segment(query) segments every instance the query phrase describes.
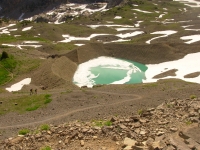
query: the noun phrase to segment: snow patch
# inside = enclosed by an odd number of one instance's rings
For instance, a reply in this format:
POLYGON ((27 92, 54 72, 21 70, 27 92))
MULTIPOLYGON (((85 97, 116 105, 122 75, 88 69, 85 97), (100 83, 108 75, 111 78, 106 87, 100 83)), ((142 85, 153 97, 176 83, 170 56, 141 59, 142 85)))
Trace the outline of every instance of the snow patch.
POLYGON ((11 87, 7 88, 5 89, 10 92, 17 91, 21 90, 24 85, 27 85, 31 83, 31 78, 26 78, 21 81, 17 83, 12 85, 11 87))
POLYGON ((137 24, 136 22, 135 27, 139 27, 140 25, 140 23, 144 22, 142 21, 137 21, 137 24))
POLYGON ((86 25, 89 27, 93 29, 95 29, 102 26, 111 27, 118 27, 129 28, 133 28, 136 26, 125 25, 111 24, 101 24, 99 25, 86 25))
POLYGON ((200 1, 196 0, 174 0, 172 1, 177 1, 183 3, 185 3, 183 4, 191 7, 200 7, 200 1))
POLYGON ((138 9, 131 9, 139 12, 148 13, 153 13, 148 11, 138 9))
POLYGON ((82 46, 86 44, 73 44, 77 46, 82 46))
POLYGON ((150 43, 152 40, 160 38, 169 36, 169 35, 177 33, 177 31, 169 30, 165 30, 167 31, 157 31, 150 34, 164 34, 164 35, 153 38, 145 42, 148 44, 150 44, 150 43))
POLYGON ((22 31, 32 30, 30 29, 34 26, 30 26, 30 27, 23 28, 22 31))
POLYGON ((117 31, 121 31, 130 30, 136 30, 140 28, 115 28, 117 31))
MULTIPOLYGON (((182 38, 179 39, 186 40, 190 40, 184 43, 189 44, 200 41, 200 34, 196 35, 193 35, 180 37, 182 38)), ((200 63, 199 62, 199 64, 200 64, 200 63)))
POLYGON ((126 38, 131 37, 141 34, 145 33, 142 31, 135 31, 131 33, 127 33, 123 34, 122 33, 115 35, 121 38, 126 38))
POLYGON ((67 34, 68 35, 61 35, 66 39, 58 42, 61 42, 66 43, 76 40, 90 40, 90 39, 95 37, 98 36, 109 35, 111 34, 92 34, 88 37, 77 37, 71 36, 67 34))
POLYGON ((178 60, 166 62, 161 63, 157 64, 150 64, 146 65, 148 68, 146 72, 145 71, 146 79, 142 81, 145 83, 154 82, 155 82, 159 80, 160 79, 167 79, 171 78, 180 79, 189 82, 200 83, 200 76, 193 78, 184 78, 185 75, 200 71, 199 67, 200 61, 200 52, 196 53, 194 53, 186 55, 184 58, 178 60), (177 69, 179 71, 176 71, 175 76, 169 76, 157 79, 153 79, 153 77, 159 74, 173 69, 177 69))
POLYGON ((114 20, 115 19, 121 19, 123 17, 119 16, 115 16, 114 20))

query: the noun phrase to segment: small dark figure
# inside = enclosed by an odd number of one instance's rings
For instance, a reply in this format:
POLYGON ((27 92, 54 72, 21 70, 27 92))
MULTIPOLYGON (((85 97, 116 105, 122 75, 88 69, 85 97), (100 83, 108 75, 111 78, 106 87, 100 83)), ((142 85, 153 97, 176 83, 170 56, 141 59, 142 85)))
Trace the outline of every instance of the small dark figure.
POLYGON ((34 94, 33 93, 33 89, 30 89, 30 95, 34 94))
POLYGON ((37 89, 35 89, 35 93, 37 96, 37 89))

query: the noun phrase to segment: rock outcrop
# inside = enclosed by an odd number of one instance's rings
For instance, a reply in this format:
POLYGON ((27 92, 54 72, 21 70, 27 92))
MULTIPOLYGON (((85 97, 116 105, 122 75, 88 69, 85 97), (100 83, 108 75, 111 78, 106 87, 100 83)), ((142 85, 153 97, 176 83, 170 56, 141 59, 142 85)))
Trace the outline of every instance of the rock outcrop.
MULTIPOLYGON (((99 121, 85 122, 76 121, 68 124, 62 124, 58 126, 50 125, 50 129, 38 129, 32 130, 37 132, 30 134, 30 133, 25 135, 6 139, 0 142, 0 149, 38 149, 45 145, 47 145, 53 149, 79 149, 83 148, 88 150, 97 148, 95 144, 90 144, 90 147, 85 147, 86 143, 96 140, 98 144, 104 139, 111 139, 116 145, 115 149, 132 150, 138 149, 143 150, 162 150, 160 149, 171 150, 177 149, 184 150, 200 150, 200 129, 199 125, 200 121, 200 99, 193 97, 189 99, 182 100, 178 99, 171 99, 160 105, 156 108, 151 108, 144 110, 138 110, 138 114, 127 117, 114 116, 109 119, 99 121), (78 144, 73 145, 73 143, 80 143, 78 144)), ((107 147, 103 147, 100 149, 110 149, 109 145, 107 147)))
POLYGON ((63 4, 71 3, 86 4, 103 2, 107 2, 108 4, 107 8, 113 7, 121 3, 124 0, 107 0, 109 1, 103 0, 41 0, 8 0, 4 0, 0 1, 0 16, 2 16, 15 19, 19 19, 19 16, 22 15, 26 14, 26 16, 32 17, 32 16, 37 14, 38 15, 49 10, 51 10, 58 7, 63 4))

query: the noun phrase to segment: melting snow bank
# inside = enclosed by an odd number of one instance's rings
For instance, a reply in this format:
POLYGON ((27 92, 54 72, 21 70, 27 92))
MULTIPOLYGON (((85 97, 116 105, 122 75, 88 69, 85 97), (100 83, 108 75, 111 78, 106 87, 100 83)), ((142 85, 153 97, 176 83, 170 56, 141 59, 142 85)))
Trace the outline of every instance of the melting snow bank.
POLYGON ((27 27, 22 29, 22 31, 26 31, 31 29, 33 26, 29 27, 27 27))
POLYGON ((138 9, 132 9, 139 12, 148 13, 153 13, 151 12, 138 9))
POLYGON ((31 83, 31 78, 27 78, 15 84, 8 88, 5 89, 10 92, 14 91, 18 91, 21 90, 24 85, 27 85, 31 83))
MULTIPOLYGON (((16 47, 20 49, 24 49, 21 47, 32 47, 37 48, 43 46, 41 45, 25 45, 19 44, 15 45, 13 44, 2 44, 3 46, 16 47)), ((29 43, 25 43, 23 44, 27 44, 29 43)))
POLYGON ((114 20, 115 19, 121 19, 123 17, 119 16, 115 16, 114 20))
POLYGON ((186 40, 190 40, 184 43, 189 44, 199 41, 200 41, 200 34, 196 35, 186 36, 184 36, 179 39, 186 40))
POLYGON ((66 39, 59 42, 67 43, 75 40, 91 40, 89 39, 96 37, 97 36, 110 35, 108 34, 92 34, 88 37, 77 37, 71 36, 67 34, 68 35, 61 35, 66 39))
POLYGON ((165 30, 167 31, 159 31, 151 33, 152 34, 164 34, 164 35, 153 38, 145 42, 148 44, 150 44, 150 43, 152 40, 160 38, 169 36, 169 35, 177 33, 177 31, 169 30, 165 30))
POLYGON ((145 78, 144 72, 147 68, 146 66, 138 63, 119 59, 110 57, 109 57, 102 56, 95 59, 93 59, 79 65, 77 70, 74 75, 73 80, 73 81, 77 86, 81 87, 83 86, 92 87, 97 84, 115 84, 136 83, 140 83, 143 81, 141 80, 145 78))
MULTIPOLYGON (((68 35, 61 35, 66 39, 58 42, 60 42, 67 43, 73 41, 79 41, 77 40, 81 41, 82 39, 82 41, 86 40, 90 40, 95 37, 97 36, 101 36, 110 35, 112 34, 92 34, 88 37, 77 37, 71 36, 67 34, 68 35)), ((124 38, 132 37, 137 35, 145 33, 142 31, 134 31, 134 32, 122 34, 122 33, 116 35, 117 37, 124 38)))
POLYGON ((200 1, 196 0, 172 0, 174 1, 178 1, 185 4, 186 5, 192 7, 200 7, 200 1))
POLYGON ((172 78, 181 79, 185 81, 190 82, 199 83, 200 85, 200 76, 193 78, 184 78, 185 75, 193 73, 198 72, 200 71, 199 64, 200 66, 200 52, 196 53, 194 53, 186 55, 184 58, 178 60, 166 62, 158 64, 148 64, 147 66, 148 68, 146 72, 145 71, 146 79, 142 81, 145 83, 154 82, 155 82, 160 79, 167 79, 172 78), (177 69, 176 74, 175 76, 169 76, 157 79, 153 79, 153 77, 159 74, 173 69, 177 69))

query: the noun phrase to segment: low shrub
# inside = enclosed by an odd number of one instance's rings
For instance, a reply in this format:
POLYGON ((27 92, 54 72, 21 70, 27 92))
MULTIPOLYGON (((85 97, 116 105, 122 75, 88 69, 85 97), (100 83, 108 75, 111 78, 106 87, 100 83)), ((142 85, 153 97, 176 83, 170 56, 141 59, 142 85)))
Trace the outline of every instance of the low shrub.
POLYGON ((51 150, 51 147, 47 146, 40 148, 40 150, 51 150))
POLYGON ((29 133, 31 131, 28 129, 23 129, 19 130, 18 134, 21 135, 25 135, 29 133))
POLYGON ((47 104, 51 102, 52 100, 50 97, 52 96, 48 94, 46 95, 45 96, 45 100, 44 104, 47 104))
POLYGON ((40 129, 41 131, 46 130, 46 131, 50 129, 50 126, 48 124, 44 124, 40 126, 40 129))
POLYGON ((195 95, 190 95, 190 99, 193 99, 198 97, 195 95))

